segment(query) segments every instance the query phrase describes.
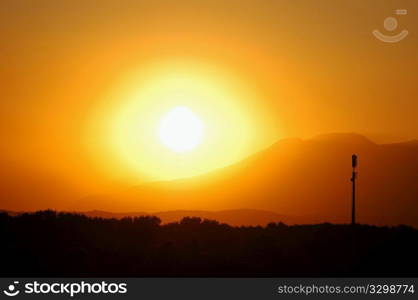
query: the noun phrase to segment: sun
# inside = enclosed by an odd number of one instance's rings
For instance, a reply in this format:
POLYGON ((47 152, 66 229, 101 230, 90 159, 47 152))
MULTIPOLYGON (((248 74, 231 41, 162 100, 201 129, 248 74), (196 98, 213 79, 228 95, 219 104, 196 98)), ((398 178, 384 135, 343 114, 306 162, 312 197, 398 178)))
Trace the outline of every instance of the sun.
POLYGON ((171 150, 180 153, 184 153, 195 149, 202 141, 204 134, 204 128, 202 120, 189 108, 181 106, 177 106, 165 114, 160 121, 158 133, 161 143, 171 150))
POLYGON ((235 163, 268 145, 270 133, 269 129, 264 125, 267 113, 252 103, 259 103, 260 96, 250 82, 242 80, 238 75, 222 66, 191 60, 180 59, 159 62, 143 66, 128 73, 104 95, 100 103, 94 110, 88 121, 88 129, 85 135, 85 140, 92 157, 99 167, 111 178, 119 178, 137 184, 138 180, 151 181, 170 180, 200 175, 235 163))

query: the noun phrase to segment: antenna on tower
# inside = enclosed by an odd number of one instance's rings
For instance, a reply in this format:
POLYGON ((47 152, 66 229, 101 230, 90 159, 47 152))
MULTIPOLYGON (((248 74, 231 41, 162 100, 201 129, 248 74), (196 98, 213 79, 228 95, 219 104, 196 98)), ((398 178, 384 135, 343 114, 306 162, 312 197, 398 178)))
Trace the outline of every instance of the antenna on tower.
POLYGON ((356 185, 355 185, 357 177, 356 166, 357 168, 357 155, 353 154, 352 157, 352 176, 350 180, 352 181, 352 211, 351 224, 354 225, 356 224, 356 201, 356 185))

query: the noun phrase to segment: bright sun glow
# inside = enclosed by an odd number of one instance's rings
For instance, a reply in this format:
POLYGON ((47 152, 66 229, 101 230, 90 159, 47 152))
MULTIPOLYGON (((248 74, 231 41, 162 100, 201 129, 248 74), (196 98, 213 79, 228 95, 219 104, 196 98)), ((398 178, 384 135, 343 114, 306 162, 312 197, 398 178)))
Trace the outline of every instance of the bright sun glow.
POLYGON ((157 63, 142 67, 121 79, 121 84, 114 87, 103 100, 103 106, 97 107, 90 121, 91 130, 85 139, 91 147, 92 155, 100 166, 112 176, 135 182, 139 179, 154 180, 167 180, 204 174, 214 169, 224 167, 242 159, 261 147, 266 135, 265 129, 261 135, 258 129, 264 120, 259 119, 256 115, 266 115, 259 112, 259 107, 255 108, 248 103, 257 103, 258 95, 247 82, 241 81, 233 74, 217 66, 194 61, 178 60, 157 63))
POLYGON ((183 153, 194 149, 200 144, 203 137, 204 127, 200 118, 196 115, 187 107, 176 107, 164 115, 160 123, 159 132, 160 139, 163 145, 176 152, 183 153))

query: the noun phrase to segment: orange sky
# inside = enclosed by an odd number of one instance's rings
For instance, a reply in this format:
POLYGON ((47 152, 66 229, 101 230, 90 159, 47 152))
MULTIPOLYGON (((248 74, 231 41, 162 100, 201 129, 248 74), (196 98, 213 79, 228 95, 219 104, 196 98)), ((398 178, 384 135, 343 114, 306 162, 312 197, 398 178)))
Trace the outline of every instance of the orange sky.
MULTIPOLYGON (((124 104, 125 98, 115 99, 114 91, 128 80, 136 80, 128 74, 139 74, 151 66, 164 62, 183 61, 210 66, 235 82, 230 89, 239 96, 233 101, 242 102, 242 110, 252 112, 250 124, 258 134, 253 134, 245 149, 235 155, 238 160, 282 138, 292 136, 309 137, 326 132, 358 132, 382 143, 418 138, 418 89, 417 80, 418 60, 417 17, 418 5, 416 1, 336 1, 332 0, 312 1, 128 1, 91 0, 57 1, 23 1, 3 0, 0 5, 1 51, 0 83, 2 95, 0 105, 1 160, 7 165, 0 176, 32 177, 55 177, 66 183, 64 188, 76 192, 77 196, 120 187, 120 183, 130 184, 148 179, 147 174, 140 171, 134 176, 118 164, 118 157, 107 156, 113 165, 111 171, 104 157, 97 161, 96 156, 106 156, 111 150, 103 148, 101 138, 89 132, 92 120, 108 104, 109 98, 124 104), (406 40, 396 44, 385 44, 375 39, 370 31, 381 27, 385 17, 392 15, 396 8, 408 8, 408 16, 399 16, 399 26, 411 31, 406 40), (255 94, 245 99, 241 85, 255 94)), ((235 161, 231 153, 230 160, 216 163, 220 165, 235 161)), ((19 181, 15 181, 15 190, 20 190, 19 181)))

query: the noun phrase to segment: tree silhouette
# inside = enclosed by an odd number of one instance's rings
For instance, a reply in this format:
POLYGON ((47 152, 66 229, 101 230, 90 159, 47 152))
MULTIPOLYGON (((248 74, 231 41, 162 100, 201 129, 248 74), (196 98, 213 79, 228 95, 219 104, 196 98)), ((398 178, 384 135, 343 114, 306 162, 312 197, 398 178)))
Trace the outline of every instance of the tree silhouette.
POLYGON ((234 227, 214 221, 193 217, 187 217, 178 222, 162 225, 159 218, 151 216, 117 219, 90 218, 79 214, 61 213, 48 210, 13 217, 0 212, 0 234, 3 240, 0 249, 0 275, 9 277, 16 276, 190 276, 196 275, 226 276, 417 276, 418 268, 418 230, 407 226, 381 227, 362 225, 357 226, 325 224, 288 226, 282 223, 271 223, 264 227, 234 227), (352 244, 356 245, 356 251, 352 252, 352 244))

